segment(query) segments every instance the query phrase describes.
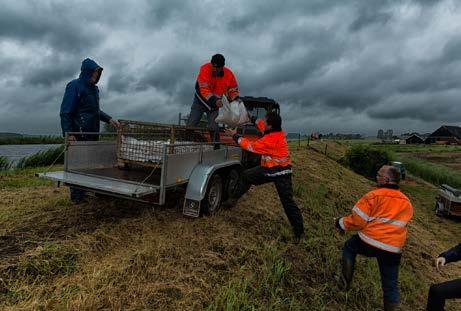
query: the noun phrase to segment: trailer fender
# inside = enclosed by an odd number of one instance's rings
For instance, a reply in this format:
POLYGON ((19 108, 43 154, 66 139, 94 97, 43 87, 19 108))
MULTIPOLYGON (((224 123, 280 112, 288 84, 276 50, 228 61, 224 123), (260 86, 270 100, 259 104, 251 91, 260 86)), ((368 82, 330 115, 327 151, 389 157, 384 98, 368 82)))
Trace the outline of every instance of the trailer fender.
POLYGON ((236 166, 241 166, 241 162, 237 160, 233 160, 231 161, 227 161, 223 163, 215 164, 207 165, 209 164, 199 164, 195 166, 190 176, 185 196, 185 200, 192 200, 200 202, 205 196, 209 180, 214 173, 218 170, 227 167, 236 166))

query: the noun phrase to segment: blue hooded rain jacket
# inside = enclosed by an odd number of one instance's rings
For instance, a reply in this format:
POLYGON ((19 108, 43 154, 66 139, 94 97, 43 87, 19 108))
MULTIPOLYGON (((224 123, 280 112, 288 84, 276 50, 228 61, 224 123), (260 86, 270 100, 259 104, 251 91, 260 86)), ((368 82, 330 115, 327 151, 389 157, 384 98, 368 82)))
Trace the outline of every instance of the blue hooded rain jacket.
MULTIPOLYGON (((61 125, 64 136, 66 132, 99 132, 100 128, 100 121, 109 122, 111 117, 101 110, 99 104, 99 91, 98 87, 90 82, 92 74, 95 70, 103 70, 95 61, 88 58, 82 62, 81 71, 79 78, 71 81, 67 84, 60 111, 61 125)), ((78 140, 96 140, 97 136, 90 135, 86 137, 79 137, 78 140)))

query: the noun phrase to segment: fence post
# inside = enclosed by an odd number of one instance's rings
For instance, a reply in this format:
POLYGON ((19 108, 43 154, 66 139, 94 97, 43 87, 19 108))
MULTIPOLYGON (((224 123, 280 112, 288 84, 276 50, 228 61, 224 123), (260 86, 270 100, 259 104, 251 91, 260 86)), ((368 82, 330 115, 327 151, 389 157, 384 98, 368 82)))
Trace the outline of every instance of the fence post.
POLYGON ((328 144, 326 144, 325 147, 324 154, 327 155, 327 150, 328 144))
POLYGON ((301 146, 301 133, 299 133, 298 136, 298 148, 302 147, 301 146))

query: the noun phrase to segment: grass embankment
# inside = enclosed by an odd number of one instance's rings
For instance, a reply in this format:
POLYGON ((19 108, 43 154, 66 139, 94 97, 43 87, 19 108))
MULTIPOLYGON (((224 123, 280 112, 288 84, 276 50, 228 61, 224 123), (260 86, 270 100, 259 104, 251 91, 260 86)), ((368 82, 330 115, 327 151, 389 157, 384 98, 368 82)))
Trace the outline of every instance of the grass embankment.
MULTIPOLYGON (((274 187, 266 185, 251 189, 232 210, 222 210, 215 216, 196 219, 184 219, 179 208, 158 209, 125 201, 97 199, 77 207, 69 204, 67 188, 56 188, 53 183, 32 177, 34 170, 3 174, 0 189, 0 309, 11 310, 61 309, 84 310, 106 309, 115 310, 163 309, 170 310, 206 309, 211 310, 375 310, 381 308, 381 293, 378 269, 375 261, 359 257, 352 291, 347 294, 337 292, 333 277, 338 267, 340 249, 346 238, 338 236, 333 229, 333 218, 348 213, 356 200, 372 186, 369 181, 316 152, 303 149, 293 152, 295 197, 305 217, 307 238, 296 246, 289 242, 291 234, 274 187)), ((459 276, 461 269, 455 265, 447 266, 442 276, 432 267, 433 256, 458 242, 461 229, 453 220, 434 217, 432 210, 436 188, 417 181, 406 181, 403 188, 415 204, 415 220, 410 226, 410 234, 401 269, 402 310, 421 309, 424 304, 429 283, 459 276)), ((450 302, 446 310, 455 310, 455 302, 450 302)))

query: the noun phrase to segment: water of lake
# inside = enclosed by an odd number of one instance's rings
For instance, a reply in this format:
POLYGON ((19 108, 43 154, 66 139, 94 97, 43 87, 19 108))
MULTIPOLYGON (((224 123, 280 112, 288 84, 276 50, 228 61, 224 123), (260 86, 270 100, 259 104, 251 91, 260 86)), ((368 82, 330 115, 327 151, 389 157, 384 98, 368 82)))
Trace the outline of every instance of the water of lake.
POLYGON ((59 144, 24 144, 22 145, 0 145, 0 156, 4 156, 6 157, 14 162, 18 162, 22 158, 36 153, 41 151, 45 151, 49 149, 55 148, 59 146, 59 144))

